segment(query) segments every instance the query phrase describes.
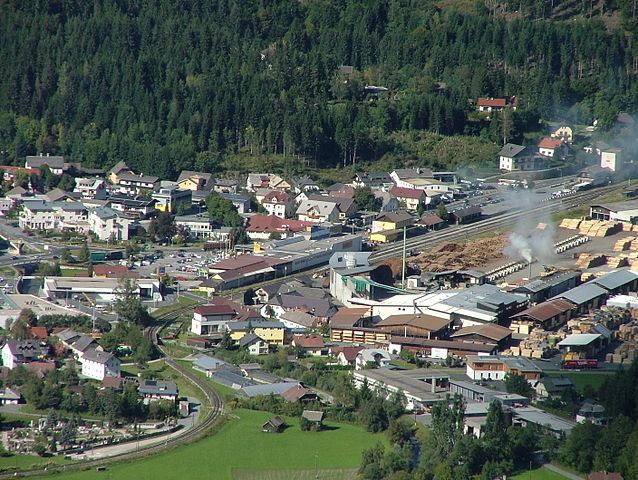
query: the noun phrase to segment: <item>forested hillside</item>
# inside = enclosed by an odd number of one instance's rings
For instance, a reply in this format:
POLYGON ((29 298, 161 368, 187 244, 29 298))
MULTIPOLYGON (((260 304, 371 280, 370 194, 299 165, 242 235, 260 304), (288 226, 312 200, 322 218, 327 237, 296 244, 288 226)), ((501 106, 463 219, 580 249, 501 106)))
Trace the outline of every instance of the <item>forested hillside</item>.
MULTIPOLYGON (((123 158, 135 169, 173 178, 183 167, 215 172, 222 157, 238 153, 294 155, 317 167, 351 164, 385 157, 399 159, 412 155, 400 140, 412 130, 481 136, 497 142, 517 136, 540 118, 609 123, 619 109, 633 111, 638 103, 638 84, 630 37, 619 29, 609 29, 592 11, 594 2, 578 2, 583 13, 566 21, 551 20, 549 2, 463 2, 465 8, 443 7, 429 0, 154 0, 4 0, 0 5, 0 142, 4 163, 20 163, 26 154, 45 152, 61 154, 91 166, 109 167, 123 158), (491 122, 471 120, 469 99, 512 94, 523 100, 510 125, 501 125, 497 116, 491 122), (365 85, 385 86, 387 93, 364 93, 365 85), (351 74, 340 65, 354 66, 351 74)), ((451 168, 465 161, 460 155, 446 160, 451 168)), ((621 5, 630 25, 631 2, 621 5)), ((425 152, 420 160, 434 165, 425 152)))

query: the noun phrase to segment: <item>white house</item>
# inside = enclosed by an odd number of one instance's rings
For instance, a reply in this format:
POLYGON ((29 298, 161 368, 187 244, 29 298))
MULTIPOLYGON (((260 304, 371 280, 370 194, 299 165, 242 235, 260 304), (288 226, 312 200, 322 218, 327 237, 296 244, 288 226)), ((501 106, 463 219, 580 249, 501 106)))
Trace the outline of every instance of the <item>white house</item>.
POLYGON ((316 200, 306 200, 301 202, 296 212, 299 220, 318 223, 331 222, 335 223, 339 221, 339 209, 335 203, 331 202, 316 200))
POLYGON ((23 202, 23 209, 20 213, 19 218, 19 226, 23 229, 50 230, 65 229, 86 232, 88 228, 87 219, 87 208, 80 202, 68 202, 64 201, 54 202, 48 202, 44 200, 31 200, 23 202))
POLYGON ((155 400, 169 400, 176 401, 179 392, 177 386, 174 382, 161 380, 150 379, 146 379, 141 381, 138 387, 138 392, 143 395, 145 404, 155 400))
POLYGON ((384 367, 388 365, 391 360, 391 357, 388 351, 380 349, 362 349, 357 355, 355 362, 355 369, 360 370, 365 368, 371 364, 375 364, 377 369, 379 367, 384 367))
POLYGON ((81 364, 81 374, 86 377, 102 381, 106 377, 120 377, 121 372, 120 369, 121 362, 116 356, 111 353, 94 349, 89 349, 78 359, 81 364))
POLYGON ((191 240, 206 239, 213 237, 214 223, 208 214, 197 214, 195 215, 181 215, 175 217, 175 225, 187 229, 189 233, 189 237, 191 240))
POLYGON ((28 363, 32 361, 37 361, 42 360, 48 355, 49 349, 48 345, 36 340, 24 340, 20 341, 10 340, 1 348, 3 365, 9 369, 14 369, 18 364, 28 363))
POLYGON ((291 215, 292 199, 286 192, 278 191, 271 191, 265 195, 262 201, 262 205, 268 213, 268 215, 273 215, 282 218, 286 218, 291 215))
POLYGON ((128 240, 131 235, 130 229, 135 222, 113 209, 108 207, 99 207, 89 211, 88 218, 88 222, 91 232, 95 234, 99 239, 104 241, 109 239, 122 240, 128 240))
POLYGON ((124 173, 118 177, 118 192, 127 195, 138 195, 147 192, 153 192, 158 190, 160 186, 160 181, 159 177, 147 175, 131 173, 124 173))
POLYGON ((247 349, 249 354, 254 355, 264 355, 268 354, 269 348, 268 342, 267 342, 260 337, 252 333, 248 333, 242 337, 239 341, 240 347, 247 349))
POLYGON ((499 167, 501 170, 512 171, 525 171, 538 169, 540 166, 540 162, 532 150, 524 146, 508 143, 499 151, 498 156, 499 167))
POLYGON ((103 179, 95 178, 75 178, 75 184, 74 192, 80 193, 83 199, 96 199, 101 200, 106 199, 107 195, 106 188, 106 184, 103 179))
POLYGON ((218 304, 199 305, 195 308, 191 324, 191 332, 200 335, 206 335, 223 331, 222 327, 237 316, 237 312, 228 304, 222 303, 218 304))

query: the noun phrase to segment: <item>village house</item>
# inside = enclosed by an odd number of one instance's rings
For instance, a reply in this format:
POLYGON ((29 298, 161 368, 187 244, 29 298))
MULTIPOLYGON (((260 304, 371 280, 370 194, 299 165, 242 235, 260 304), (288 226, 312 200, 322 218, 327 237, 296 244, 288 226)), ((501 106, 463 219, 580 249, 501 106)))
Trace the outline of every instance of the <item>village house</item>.
POLYGON ((143 379, 138 386, 138 391, 144 398, 144 403, 148 404, 152 401, 161 400, 167 400, 176 401, 178 396, 178 390, 177 386, 174 382, 170 381, 151 379, 143 379))
POLYGON ((268 188, 274 190, 286 191, 291 189, 291 185, 277 174, 249 174, 247 180, 247 190, 254 192, 260 188, 268 188))
POLYGON ((391 360, 390 354, 385 349, 370 349, 366 348, 359 352, 355 360, 355 370, 360 370, 370 368, 378 368, 388 366, 391 360))
POLYGON ((518 98, 514 96, 510 97, 506 96, 504 97, 482 97, 478 98, 477 105, 478 111, 482 113, 489 113, 502 111, 507 108, 511 108, 515 111, 518 104, 518 98))
POLYGON ((296 215, 300 221, 304 221, 316 223, 335 223, 339 222, 340 214, 336 204, 332 202, 326 201, 312 200, 308 199, 301 202, 296 211, 296 215))
POLYGON ((158 190, 160 186, 160 180, 158 176, 130 173, 121 173, 118 178, 117 189, 120 194, 135 196, 142 194, 152 193, 158 190))
POLYGON ((19 226, 23 229, 48 230, 64 230, 79 231, 85 234, 88 230, 87 217, 87 209, 81 202, 47 202, 43 200, 30 200, 23 203, 23 209, 19 215, 19 226))
POLYGON ((401 229, 405 227, 408 227, 414 224, 415 220, 413 216, 406 212, 392 212, 388 213, 380 213, 373 221, 371 227, 371 233, 374 233, 387 230, 401 229))
POLYGON ((268 215, 273 215, 280 218, 288 218, 292 213, 292 205, 293 203, 291 197, 286 192, 273 190, 265 195, 261 203, 268 215))
POLYGON ((394 181, 388 172, 374 172, 372 173, 356 173, 351 181, 355 187, 368 187, 372 190, 376 190, 389 191, 394 185, 394 181))
POLYGON ((27 364, 34 361, 40 361, 46 358, 49 354, 49 345, 39 340, 8 340, 4 345, 1 350, 3 366, 9 369, 12 369, 21 364, 27 364))
POLYGON ((214 234, 215 225, 213 219, 207 214, 196 214, 194 215, 179 215, 175 216, 174 221, 176 226, 181 227, 187 230, 189 235, 189 240, 202 240, 211 238, 214 234))
POLYGON ((107 173, 107 178, 112 185, 117 185, 119 182, 120 176, 124 174, 133 174, 133 172, 124 161, 120 161, 110 169, 107 173))
POLYGON ((190 189, 182 190, 176 185, 172 185, 165 187, 160 187, 158 191, 154 192, 150 197, 156 201, 155 206, 156 209, 162 212, 174 213, 180 209, 183 211, 191 207, 192 200, 192 193, 190 189))
POLYGON ((309 177, 304 175, 299 177, 294 177, 291 182, 293 191, 298 194, 304 192, 308 193, 311 192, 318 192, 320 189, 319 183, 309 177))
POLYGON ((340 347, 331 347, 330 350, 331 355, 335 356, 338 364, 342 366, 347 366, 349 365, 354 366, 357 356, 365 347, 361 346, 342 346, 340 347))
POLYGON ((428 197, 423 189, 419 189, 400 187, 395 186, 390 190, 390 194, 394 196, 398 200, 400 204, 405 205, 405 208, 410 211, 417 211, 419 207, 428 204, 428 197))
POLYGON ((183 190, 198 191, 210 191, 212 188, 215 180, 211 173, 198 172, 194 171, 183 170, 175 182, 179 189, 183 190))
POLYGON ((130 239, 136 225, 135 221, 123 215, 119 212, 109 207, 98 207, 89 211, 88 216, 88 223, 90 231, 99 239, 103 241, 114 240, 118 241, 130 239))
POLYGON ((529 383, 534 382, 540 379, 541 371, 534 363, 531 359, 524 357, 497 355, 488 356, 474 355, 468 355, 466 358, 466 375, 473 380, 502 380, 507 373, 515 373, 524 376, 529 383))
POLYGON ((224 199, 230 201, 240 214, 251 213, 251 200, 248 196, 235 193, 220 193, 219 196, 224 199))
POLYGON ((234 308, 230 305, 225 303, 200 305, 195 308, 191 325, 191 332, 200 335, 206 335, 223 331, 223 327, 230 321, 236 318, 238 315, 234 308))
POLYGON ((125 196, 112 195, 108 199, 106 207, 107 206, 132 218, 144 219, 157 212, 154 207, 156 200, 149 198, 132 198, 125 196))
POLYGON ((291 342, 294 347, 298 347, 302 349, 308 355, 316 357, 324 355, 326 352, 324 343, 322 337, 318 335, 294 335, 291 342))
POLYGON ((559 155, 564 152, 564 147, 563 140, 559 138, 551 138, 545 137, 539 142, 538 147, 538 153, 545 157, 554 157, 555 154, 559 155))
POLYGON ((83 199, 90 199, 103 200, 107 198, 106 184, 103 179, 95 178, 75 178, 75 186, 73 191, 79 193, 83 199))
POLYGON ((542 165, 542 161, 536 156, 534 151, 527 147, 510 143, 508 143, 497 154, 499 169, 506 171, 526 171, 539 169, 542 165))
POLYGON ((263 339, 260 336, 253 333, 246 333, 243 337, 239 339, 238 343, 241 348, 245 348, 249 354, 254 355, 264 355, 268 354, 269 350, 269 344, 263 339))
POLYGON ((323 195, 315 194, 308 197, 308 201, 317 201, 334 203, 338 211, 338 220, 344 221, 356 214, 358 207, 356 203, 352 197, 333 195, 323 195))
POLYGON ((270 344, 283 345, 285 342, 285 327, 281 322, 265 321, 261 321, 259 322, 230 322, 226 324, 225 328, 230 334, 232 339, 237 342, 251 331, 256 335, 270 344))
POLYGON ((26 156, 25 167, 26 168, 34 169, 33 168, 41 169, 44 165, 48 166, 51 172, 56 175, 62 175, 69 166, 65 162, 64 157, 60 156, 50 156, 49 154, 45 155, 40 154, 39 156, 26 156))
POLYGON ((573 142, 573 131, 571 127, 563 125, 555 129, 550 135, 549 137, 563 140, 565 143, 570 144, 573 142))
POLYGON ((289 219, 285 219, 272 215, 258 215, 251 216, 248 220, 248 224, 246 230, 251 239, 256 240, 264 240, 268 239, 273 235, 277 235, 281 238, 286 238, 294 235, 294 234, 308 231, 315 222, 313 221, 305 221, 289 219))
POLYGON ((293 294, 278 294, 259 310, 263 317, 279 318, 282 313, 292 310, 299 310, 304 311, 314 317, 316 325, 326 323, 337 310, 328 299, 316 298, 309 298, 293 294))
POLYGON ((5 387, 0 390, 0 405, 15 405, 19 404, 22 398, 21 394, 17 391, 9 387, 5 387))
POLYGON ((565 390, 571 389, 575 389, 575 384, 569 377, 554 377, 548 376, 540 379, 536 384, 534 388, 535 390, 537 399, 542 400, 560 396, 565 390))
POLYGON ((116 356, 111 353, 94 348, 90 348, 79 357, 79 361, 82 365, 81 374, 86 377, 101 381, 106 377, 120 377, 121 373, 120 367, 121 361, 116 356))

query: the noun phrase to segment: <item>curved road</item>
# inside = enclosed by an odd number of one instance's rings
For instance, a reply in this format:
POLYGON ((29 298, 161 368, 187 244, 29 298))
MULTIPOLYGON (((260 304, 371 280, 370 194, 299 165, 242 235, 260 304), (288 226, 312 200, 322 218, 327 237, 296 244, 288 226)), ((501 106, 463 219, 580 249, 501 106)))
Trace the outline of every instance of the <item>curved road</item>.
MULTIPOLYGON (((157 333, 164 324, 175 319, 192 307, 187 306, 178 310, 169 313, 157 319, 156 325, 147 329, 145 335, 153 341, 169 366, 177 371, 194 385, 201 390, 208 401, 209 408, 205 407, 203 402, 201 408, 208 411, 199 414, 204 417, 198 424, 187 430, 181 435, 167 439, 158 444, 143 446, 138 450, 119 454, 107 458, 83 461, 64 465, 66 468, 94 466, 125 459, 132 459, 161 451, 178 445, 188 440, 195 438, 203 433, 217 418, 223 410, 223 403, 221 398, 211 385, 193 372, 176 362, 171 357, 166 356, 158 342, 157 333)), ((0 478, 8 478, 17 475, 55 474, 64 472, 61 468, 55 467, 47 470, 41 468, 8 473, 1 474, 0 478)))

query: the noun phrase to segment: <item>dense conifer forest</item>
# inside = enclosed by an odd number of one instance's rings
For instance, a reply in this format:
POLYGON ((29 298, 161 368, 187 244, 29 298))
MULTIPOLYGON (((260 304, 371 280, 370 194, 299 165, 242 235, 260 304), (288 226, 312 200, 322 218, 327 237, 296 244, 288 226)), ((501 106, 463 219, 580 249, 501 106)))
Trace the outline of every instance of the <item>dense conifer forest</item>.
MULTIPOLYGON (((607 126, 619 110, 634 111, 638 101, 637 64, 632 47, 635 10, 630 4, 571 2, 569 18, 561 19, 555 12, 567 2, 436 2, 428 0, 152 0, 5 0, 0 7, 0 148, 3 164, 22 163, 26 154, 56 153, 87 165, 107 168, 124 159, 135 169, 171 178, 184 168, 218 172, 221 160, 240 153, 250 155, 274 154, 316 167, 331 167, 388 158, 398 161, 407 156, 402 139, 423 132, 481 137, 496 143, 519 139, 524 131, 538 127, 539 119, 556 119, 589 124, 595 119, 607 126), (474 119, 471 102, 479 96, 516 95, 522 104, 512 118, 474 119), (617 25, 605 21, 606 9, 616 8, 617 25), (381 92, 363 88, 371 85, 389 89, 381 92)), ((429 162, 436 168, 454 168, 465 160, 462 155, 429 162)))

